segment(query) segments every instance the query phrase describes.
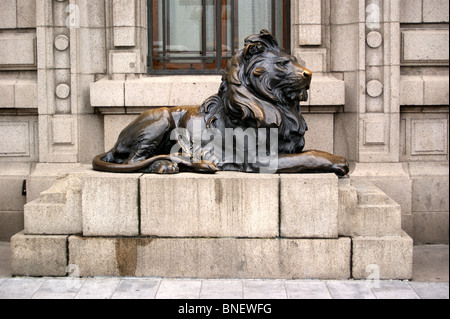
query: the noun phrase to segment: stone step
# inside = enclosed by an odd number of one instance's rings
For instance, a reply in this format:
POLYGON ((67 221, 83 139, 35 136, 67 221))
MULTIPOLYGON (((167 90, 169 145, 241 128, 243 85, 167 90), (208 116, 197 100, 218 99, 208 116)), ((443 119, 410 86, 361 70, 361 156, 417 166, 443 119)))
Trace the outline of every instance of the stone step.
POLYGON ((82 221, 81 194, 81 178, 76 174, 66 174, 60 176, 49 190, 41 193, 41 197, 24 206, 24 226, 26 234, 56 235, 81 234, 83 226, 82 221))
POLYGON ((351 181, 341 181, 339 191, 339 235, 352 237, 361 236, 373 236, 377 237, 390 236, 402 237, 401 216, 401 207, 384 193, 370 182, 349 180, 351 181))

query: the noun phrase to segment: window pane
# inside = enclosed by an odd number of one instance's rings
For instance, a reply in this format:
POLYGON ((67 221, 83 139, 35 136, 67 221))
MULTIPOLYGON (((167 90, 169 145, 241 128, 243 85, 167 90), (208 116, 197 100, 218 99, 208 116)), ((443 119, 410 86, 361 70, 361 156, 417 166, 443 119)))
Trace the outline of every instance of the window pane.
POLYGON ((217 72, 225 67, 227 62, 243 45, 244 40, 248 35, 257 33, 264 28, 274 33, 282 45, 285 34, 284 22, 286 18, 285 7, 286 0, 149 0, 152 26, 153 32, 149 35, 152 46, 151 70, 182 70, 195 72, 210 70, 217 72))
POLYGON ((272 0, 239 0, 238 3, 238 44, 239 48, 243 48, 244 40, 245 38, 252 34, 258 33, 262 29, 272 30, 272 0))
POLYGON ((167 1, 168 7, 167 30, 168 28, 168 51, 173 52, 194 52, 198 54, 202 49, 202 14, 203 16, 202 0, 172 0, 167 1))

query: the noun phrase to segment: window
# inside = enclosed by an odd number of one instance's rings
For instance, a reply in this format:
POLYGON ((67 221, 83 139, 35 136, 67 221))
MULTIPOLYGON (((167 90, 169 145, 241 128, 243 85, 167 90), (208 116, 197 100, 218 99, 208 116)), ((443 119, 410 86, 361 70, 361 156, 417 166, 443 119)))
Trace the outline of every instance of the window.
POLYGON ((277 38, 284 50, 289 51, 289 24, 290 0, 149 0, 149 44, 151 45, 148 64, 150 73, 157 74, 216 74, 225 67, 230 58, 243 47, 244 39, 249 35, 257 33, 264 28, 271 31, 277 38))

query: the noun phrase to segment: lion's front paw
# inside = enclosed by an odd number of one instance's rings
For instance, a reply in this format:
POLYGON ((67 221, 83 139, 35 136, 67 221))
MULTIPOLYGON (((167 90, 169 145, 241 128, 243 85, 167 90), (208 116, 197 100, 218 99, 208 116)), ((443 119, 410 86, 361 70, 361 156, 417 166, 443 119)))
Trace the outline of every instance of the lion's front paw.
POLYGON ((165 175, 166 174, 177 174, 179 173, 179 169, 178 164, 169 161, 161 160, 162 161, 157 161, 150 166, 148 170, 148 171, 152 173, 165 175))
POLYGON ((193 165, 191 166, 194 171, 200 173, 215 173, 219 171, 219 168, 213 163, 209 161, 203 161, 199 162, 195 162, 191 164, 193 165))
POLYGON ((346 176, 349 172, 349 164, 345 158, 340 156, 335 156, 332 167, 333 172, 337 175, 340 176, 346 176))

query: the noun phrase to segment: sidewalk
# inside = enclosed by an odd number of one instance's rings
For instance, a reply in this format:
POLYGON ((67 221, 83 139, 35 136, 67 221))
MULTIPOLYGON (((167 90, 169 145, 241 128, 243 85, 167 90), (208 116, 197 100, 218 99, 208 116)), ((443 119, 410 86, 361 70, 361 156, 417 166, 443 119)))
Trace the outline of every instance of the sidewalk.
POLYGON ((441 245, 435 246, 421 246, 415 247, 414 267, 414 276, 413 281, 381 281, 378 286, 365 281, 267 280, 178 280, 153 278, 12 278, 9 263, 9 243, 0 243, 0 299, 18 298, 25 299, 87 299, 91 298, 100 299, 248 299, 403 299, 449 299, 449 247, 441 245))

